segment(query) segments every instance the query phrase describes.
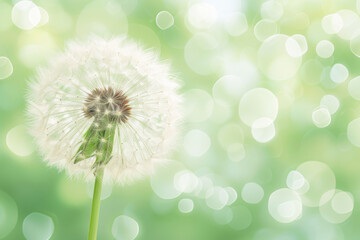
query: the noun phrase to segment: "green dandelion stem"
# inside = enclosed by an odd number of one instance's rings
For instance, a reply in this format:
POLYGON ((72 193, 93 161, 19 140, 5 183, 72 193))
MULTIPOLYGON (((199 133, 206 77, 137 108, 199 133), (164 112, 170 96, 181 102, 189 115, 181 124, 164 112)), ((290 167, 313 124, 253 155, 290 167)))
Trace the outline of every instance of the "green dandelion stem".
POLYGON ((104 167, 100 167, 96 169, 95 176, 96 176, 95 181, 93 197, 92 204, 91 214, 89 231, 88 240, 96 240, 97 234, 100 207, 101 199, 102 183, 104 172, 104 167))
POLYGON ((88 240, 96 240, 97 234, 98 225, 100 208, 101 198, 102 183, 104 174, 104 168, 110 160, 113 149, 114 138, 115 134, 115 123, 106 117, 102 119, 95 119, 94 121, 86 132, 83 137, 83 141, 74 157, 74 162, 75 164, 91 157, 96 157, 95 161, 93 165, 95 180, 90 222, 88 240))

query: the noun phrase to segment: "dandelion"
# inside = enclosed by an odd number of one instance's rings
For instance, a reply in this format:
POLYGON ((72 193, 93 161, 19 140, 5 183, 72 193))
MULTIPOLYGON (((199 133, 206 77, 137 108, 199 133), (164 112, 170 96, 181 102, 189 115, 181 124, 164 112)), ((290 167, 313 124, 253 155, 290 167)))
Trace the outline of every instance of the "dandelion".
POLYGON ((35 79, 30 84, 29 101, 29 108, 28 112, 31 119, 31 132, 34 137, 45 160, 48 164, 67 171, 71 176, 84 176, 87 180, 95 178, 95 184, 89 235, 89 239, 96 239, 102 180, 112 180, 121 184, 126 184, 145 175, 150 174, 156 164, 166 161, 166 157, 172 149, 176 140, 178 122, 180 118, 179 105, 181 98, 176 92, 179 86, 174 76, 170 74, 168 64, 159 61, 156 54, 151 51, 145 51, 134 42, 123 36, 106 40, 96 36, 92 36, 85 42, 73 42, 68 45, 66 51, 52 58, 47 67, 38 69, 35 79))

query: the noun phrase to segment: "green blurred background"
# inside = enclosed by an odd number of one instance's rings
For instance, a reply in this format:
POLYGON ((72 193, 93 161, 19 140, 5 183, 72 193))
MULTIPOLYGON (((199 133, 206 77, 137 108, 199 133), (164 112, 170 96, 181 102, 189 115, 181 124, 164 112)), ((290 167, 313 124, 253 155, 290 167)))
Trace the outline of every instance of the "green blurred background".
POLYGON ((32 76, 36 68, 46 62, 46 58, 61 50, 68 40, 84 39, 92 33, 107 37, 126 33, 144 46, 158 52, 161 58, 171 62, 175 73, 182 79, 185 118, 178 150, 172 157, 174 162, 156 172, 153 176, 128 186, 104 185, 98 239, 105 239, 238 240, 354 240, 360 238, 359 200, 360 196, 360 103, 360 60, 360 0, 305 0, 301 1, 277 0, 264 1, 256 0, 152 0, 40 0, 32 1, 0 0, 0 158, 0 239, 27 239, 31 240, 52 239, 70 240, 86 239, 90 214, 92 184, 73 179, 43 163, 26 131, 27 122, 25 113, 27 82, 32 76))

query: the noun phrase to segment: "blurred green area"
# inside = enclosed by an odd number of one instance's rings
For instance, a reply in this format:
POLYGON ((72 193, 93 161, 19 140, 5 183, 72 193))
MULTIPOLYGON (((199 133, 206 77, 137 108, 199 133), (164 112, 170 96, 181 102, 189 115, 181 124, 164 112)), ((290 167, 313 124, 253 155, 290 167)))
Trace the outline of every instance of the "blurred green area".
POLYGON ((358 35, 360 31, 360 0, 309 0, 299 1, 219 0, 189 1, 169 0, 156 1, 134 0, 56 0, 20 1, 0 0, 0 79, 0 148, 0 239, 54 239, 69 240, 86 239, 90 214, 91 187, 80 179, 69 179, 64 173, 45 166, 26 132, 27 121, 25 112, 27 82, 33 75, 35 68, 45 63, 46 58, 61 50, 68 40, 84 39, 92 33, 107 37, 126 33, 144 46, 159 52, 160 58, 171 62, 175 73, 183 82, 182 92, 185 98, 185 122, 178 150, 172 157, 179 162, 149 178, 128 186, 105 186, 100 218, 99 239, 157 239, 296 240, 308 239, 345 240, 359 239, 359 231, 360 165, 359 159, 360 133, 360 86, 359 73, 360 41, 358 35), (123 215, 131 218, 117 218, 123 215))

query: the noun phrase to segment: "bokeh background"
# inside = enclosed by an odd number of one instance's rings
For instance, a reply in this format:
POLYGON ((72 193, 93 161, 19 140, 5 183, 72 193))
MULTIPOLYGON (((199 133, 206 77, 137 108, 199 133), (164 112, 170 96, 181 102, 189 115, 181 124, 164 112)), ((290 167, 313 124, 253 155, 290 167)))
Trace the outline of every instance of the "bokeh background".
POLYGON ((92 33, 107 37, 126 33, 144 46, 158 52, 161 59, 168 59, 172 64, 174 72, 182 79, 185 117, 177 153, 170 157, 175 160, 151 177, 127 186, 104 185, 98 239, 238 240, 359 240, 360 161, 360 60, 360 0, 268 0, 155 0, 37 0, 32 1, 0 0, 0 239, 56 240, 71 240, 86 239, 90 214, 92 184, 69 178, 63 173, 46 166, 27 133, 27 123, 25 111, 27 82, 37 67, 45 63, 47 58, 62 49, 68 40, 84 39, 92 33))

